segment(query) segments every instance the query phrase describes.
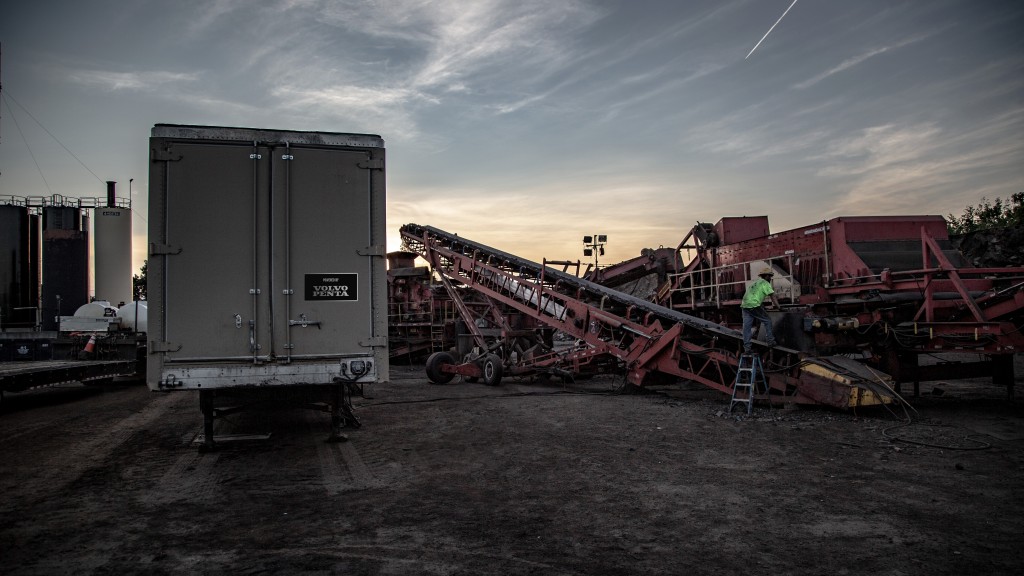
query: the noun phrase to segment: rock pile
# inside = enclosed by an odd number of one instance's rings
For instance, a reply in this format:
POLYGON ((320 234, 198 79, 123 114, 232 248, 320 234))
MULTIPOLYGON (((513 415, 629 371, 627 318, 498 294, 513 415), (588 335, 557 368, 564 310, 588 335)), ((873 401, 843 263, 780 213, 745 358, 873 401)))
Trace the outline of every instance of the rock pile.
POLYGON ((976 231, 949 237, 952 243, 975 267, 1015 267, 1024 266, 1024 228, 996 228, 976 231))

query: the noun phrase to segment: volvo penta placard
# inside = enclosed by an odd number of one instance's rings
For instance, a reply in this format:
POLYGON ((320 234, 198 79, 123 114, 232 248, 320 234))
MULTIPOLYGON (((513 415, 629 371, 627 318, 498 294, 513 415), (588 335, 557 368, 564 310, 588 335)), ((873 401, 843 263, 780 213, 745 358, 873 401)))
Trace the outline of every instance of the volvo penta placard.
POLYGON ((305 301, 319 300, 358 301, 358 273, 329 273, 327 274, 305 274, 305 301))

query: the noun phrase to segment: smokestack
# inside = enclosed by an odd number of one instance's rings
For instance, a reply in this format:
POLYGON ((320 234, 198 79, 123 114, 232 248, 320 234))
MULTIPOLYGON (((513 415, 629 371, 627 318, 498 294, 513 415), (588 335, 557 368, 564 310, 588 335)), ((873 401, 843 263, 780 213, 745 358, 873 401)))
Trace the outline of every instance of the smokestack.
POLYGON ((116 195, 115 191, 116 181, 107 181, 107 207, 116 207, 116 195))

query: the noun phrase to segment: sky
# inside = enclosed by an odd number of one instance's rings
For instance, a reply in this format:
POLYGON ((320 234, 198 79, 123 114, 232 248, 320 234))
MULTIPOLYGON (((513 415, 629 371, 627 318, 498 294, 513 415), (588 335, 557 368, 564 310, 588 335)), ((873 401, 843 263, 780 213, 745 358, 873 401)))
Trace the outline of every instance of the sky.
POLYGON ((118 194, 133 201, 134 267, 146 259, 148 140, 153 124, 166 123, 380 134, 387 144, 388 251, 399 249, 399 227, 410 222, 434 226, 531 260, 583 260, 583 235, 608 235, 602 266, 637 256, 644 247, 675 246, 697 222, 715 223, 723 216, 768 215, 773 233, 840 216, 910 214, 960 215, 966 207, 1024 190, 1024 2, 1005 0, 566 0, 36 0, 0 4, 0 195, 105 197, 107 180, 118 181, 118 194))

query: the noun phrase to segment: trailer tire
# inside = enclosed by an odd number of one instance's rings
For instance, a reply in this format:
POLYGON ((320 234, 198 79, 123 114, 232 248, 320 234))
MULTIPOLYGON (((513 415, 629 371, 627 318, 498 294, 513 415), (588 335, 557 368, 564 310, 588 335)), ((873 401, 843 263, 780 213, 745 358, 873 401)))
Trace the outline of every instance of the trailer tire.
POLYGON ((427 376, 430 382, 436 384, 445 384, 449 382, 454 378, 454 374, 442 372, 440 367, 444 364, 454 364, 454 358, 448 352, 435 352, 428 357, 425 368, 427 376))
POLYGON ((500 383, 503 371, 502 359, 498 356, 493 354, 488 354, 483 360, 480 366, 483 374, 483 383, 490 386, 495 386, 500 383))

